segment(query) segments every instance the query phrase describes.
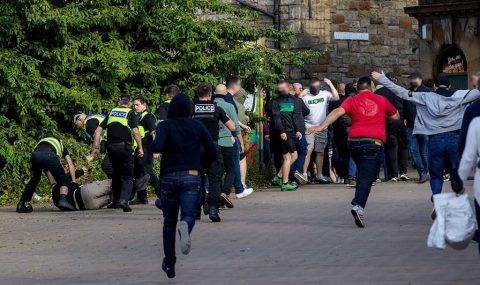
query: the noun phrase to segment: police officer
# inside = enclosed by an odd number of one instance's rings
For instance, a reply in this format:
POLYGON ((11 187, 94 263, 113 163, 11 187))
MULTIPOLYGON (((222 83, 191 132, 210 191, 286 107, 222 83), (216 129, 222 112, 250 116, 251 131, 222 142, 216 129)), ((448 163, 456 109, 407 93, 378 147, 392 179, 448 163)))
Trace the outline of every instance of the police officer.
MULTIPOLYGON (((99 125, 103 122, 106 117, 104 114, 86 114, 82 112, 75 115, 73 121, 74 124, 77 129, 83 129, 84 133, 84 139, 86 143, 92 143, 95 136, 95 132, 99 125)), ((111 179, 113 174, 113 169, 110 162, 108 155, 106 155, 102 161, 101 166, 102 169, 109 179, 111 179)), ((100 152, 105 154, 106 150, 106 145, 105 134, 102 134, 102 139, 100 145, 100 152)))
MULTIPOLYGON (((156 120, 155 116, 147 110, 147 100, 142 96, 136 96, 133 101, 133 105, 136 113, 139 119, 139 127, 138 127, 142 140, 142 144, 144 152, 144 157, 135 156, 135 164, 134 177, 138 178, 142 177, 148 173, 150 177, 150 183, 154 188, 158 197, 159 193, 159 181, 157 176, 153 172, 153 162, 154 154, 151 152, 149 147, 155 138, 156 120)), ((147 193, 146 189, 137 193, 137 199, 131 202, 131 204, 148 204, 147 193)))
POLYGON ((137 155, 142 157, 144 153, 138 128, 138 118, 131 109, 132 104, 130 96, 126 94, 122 94, 119 99, 118 106, 112 110, 104 121, 100 124, 95 133, 94 148, 91 155, 98 158, 100 151, 100 141, 103 130, 107 129, 107 153, 112 164, 113 170, 112 184, 113 202, 107 207, 112 208, 122 208, 124 212, 132 212, 128 202, 133 189, 134 163, 133 154, 138 146, 137 155))
POLYGON ((212 87, 208 84, 202 83, 197 86, 197 93, 198 99, 195 103, 192 118, 196 119, 203 123, 211 135, 216 147, 217 152, 216 159, 207 166, 207 174, 209 186, 208 205, 208 209, 209 217, 212 222, 221 222, 218 207, 221 191, 221 181, 224 171, 222 154, 221 149, 218 145, 219 135, 219 122, 223 123, 231 131, 235 131, 235 125, 226 114, 224 110, 216 105, 212 100, 212 87))
POLYGON ((38 142, 30 158, 33 176, 32 177, 26 186, 16 209, 17 213, 28 213, 33 211, 32 206, 27 202, 31 201, 32 197, 41 178, 42 171, 46 171, 48 177, 52 176, 60 187, 60 196, 56 205, 59 209, 67 211, 77 209, 69 203, 67 199, 69 180, 59 159, 63 157, 67 163, 69 171, 71 177, 71 181, 75 182, 75 167, 67 149, 59 139, 52 137, 47 137, 38 142))

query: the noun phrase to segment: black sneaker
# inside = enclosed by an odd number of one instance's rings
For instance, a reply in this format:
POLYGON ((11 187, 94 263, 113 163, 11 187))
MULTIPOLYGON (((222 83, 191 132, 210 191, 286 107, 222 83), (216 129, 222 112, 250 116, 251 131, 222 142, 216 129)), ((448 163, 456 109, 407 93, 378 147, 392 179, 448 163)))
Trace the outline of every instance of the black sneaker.
POLYGON ((24 201, 20 201, 17 205, 16 210, 17 213, 31 213, 33 210, 33 208, 30 203, 24 201))
POLYGON ((172 265, 172 267, 167 267, 166 263, 164 262, 166 261, 163 261, 162 268, 162 270, 166 273, 168 278, 170 279, 174 279, 176 277, 175 273, 175 269, 172 265))
POLYGON ((421 184, 422 184, 428 181, 429 181, 430 178, 428 173, 423 173, 420 175, 419 182, 421 184))
POLYGON ((66 195, 62 194, 59 199, 57 207, 61 210, 64 211, 76 211, 77 209, 72 205, 68 202, 66 195))
POLYGON ((234 208, 234 204, 233 203, 225 193, 221 193, 220 198, 220 203, 224 205, 228 208, 234 208))
POLYGON ((221 222, 221 219, 219 215, 219 210, 214 207, 211 207, 209 210, 209 218, 212 222, 216 223, 217 222, 221 222))
POLYGON ((132 210, 129 205, 129 202, 126 200, 121 200, 120 202, 119 200, 118 207, 123 209, 123 212, 132 212, 132 210))

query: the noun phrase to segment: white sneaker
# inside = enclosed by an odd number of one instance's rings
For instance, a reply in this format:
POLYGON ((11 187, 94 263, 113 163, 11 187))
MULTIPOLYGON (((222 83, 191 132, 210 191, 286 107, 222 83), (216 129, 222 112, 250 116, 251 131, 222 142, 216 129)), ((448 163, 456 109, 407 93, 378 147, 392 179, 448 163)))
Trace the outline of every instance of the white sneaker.
POLYGON ((243 192, 239 194, 236 194, 236 198, 239 199, 245 198, 246 197, 252 194, 255 191, 251 188, 245 188, 243 192))
POLYGON ((180 244, 181 252, 186 255, 190 252, 191 245, 191 241, 188 229, 188 224, 184 221, 180 221, 180 223, 178 225, 178 232, 180 236, 180 244))
POLYGON ((304 184, 308 183, 308 177, 306 173, 303 174, 301 173, 297 170, 298 171, 295 171, 294 177, 298 180, 300 184, 304 185, 304 184))
POLYGON ((365 223, 364 210, 361 206, 357 205, 355 205, 351 210, 351 214, 352 214, 355 220, 355 223, 358 227, 363 228, 365 227, 365 223))

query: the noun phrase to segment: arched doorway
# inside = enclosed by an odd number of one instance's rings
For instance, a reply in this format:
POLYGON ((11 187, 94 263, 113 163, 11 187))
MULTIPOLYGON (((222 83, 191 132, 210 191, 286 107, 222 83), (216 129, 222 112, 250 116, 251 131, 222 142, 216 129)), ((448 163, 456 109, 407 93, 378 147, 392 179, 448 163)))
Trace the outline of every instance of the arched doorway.
POLYGON ((448 45, 443 48, 438 57, 436 63, 436 67, 435 74, 443 73, 447 74, 452 86, 451 89, 468 89, 468 85, 467 62, 465 55, 459 47, 455 45, 448 45))

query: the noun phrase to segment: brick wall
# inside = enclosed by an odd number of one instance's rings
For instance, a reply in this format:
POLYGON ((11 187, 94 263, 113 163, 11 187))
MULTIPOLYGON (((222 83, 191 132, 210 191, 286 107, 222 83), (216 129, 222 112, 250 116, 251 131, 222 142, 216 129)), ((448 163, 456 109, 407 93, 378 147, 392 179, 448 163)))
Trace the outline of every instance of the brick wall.
MULTIPOLYGON (((418 37, 414 31, 418 31, 418 25, 415 20, 404 13, 403 7, 419 5, 417 0, 403 0, 399 1, 387 0, 311 0, 312 4, 310 8, 307 0, 281 0, 281 29, 292 31, 295 35, 295 42, 283 48, 326 50, 325 55, 310 64, 300 68, 287 67, 287 74, 291 79, 304 80, 311 76, 328 77, 336 80, 349 81, 360 75, 366 74, 373 69, 382 69, 386 71, 394 71, 400 74, 405 74, 418 67, 418 37), (333 35, 335 31, 344 32, 368 32, 370 41, 356 41, 334 40, 333 35)), ((273 0, 244 0, 272 13, 273 11, 273 0)), ((259 25, 273 25, 272 19, 263 15, 258 21, 259 25)), ((228 3, 238 5, 236 0, 224 0, 228 3)))

